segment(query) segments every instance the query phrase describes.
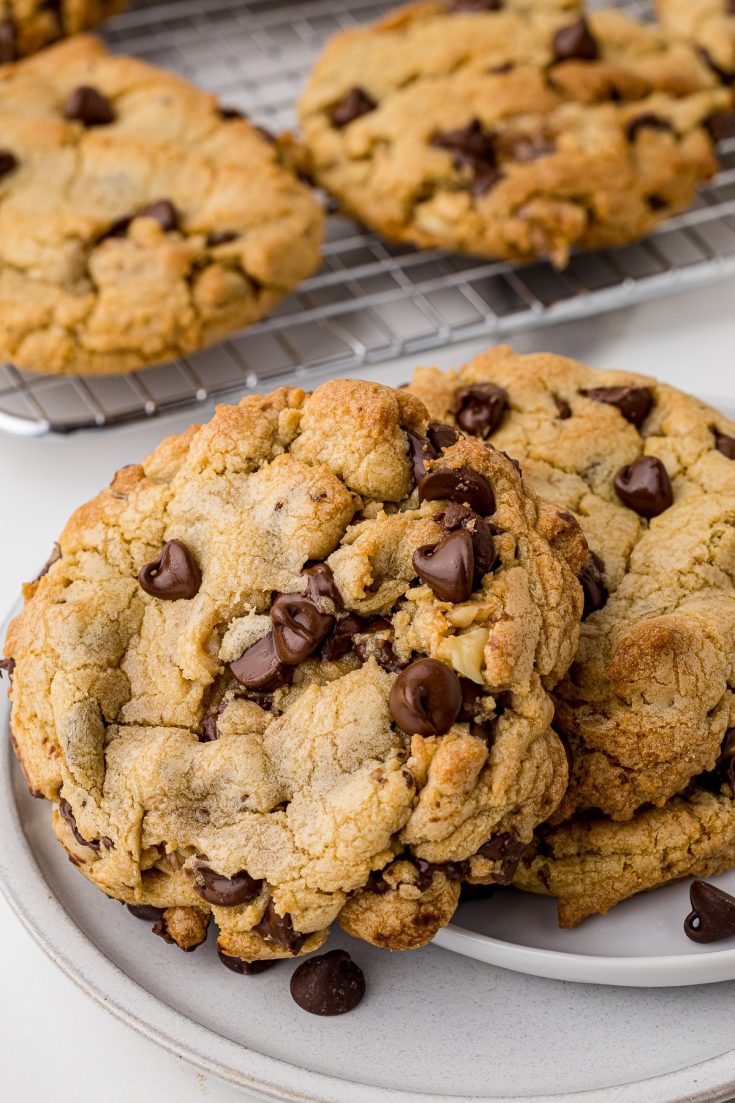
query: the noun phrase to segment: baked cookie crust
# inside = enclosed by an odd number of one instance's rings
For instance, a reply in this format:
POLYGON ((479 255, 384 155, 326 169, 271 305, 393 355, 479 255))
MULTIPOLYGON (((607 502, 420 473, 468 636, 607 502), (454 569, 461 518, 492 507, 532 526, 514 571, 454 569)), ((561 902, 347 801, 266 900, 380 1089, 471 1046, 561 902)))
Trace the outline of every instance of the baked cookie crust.
POLYGON ((53 4, 45 0, 0 0, 0 64, 6 64, 33 53, 61 39, 93 28, 128 7, 127 0, 54 0, 53 4))

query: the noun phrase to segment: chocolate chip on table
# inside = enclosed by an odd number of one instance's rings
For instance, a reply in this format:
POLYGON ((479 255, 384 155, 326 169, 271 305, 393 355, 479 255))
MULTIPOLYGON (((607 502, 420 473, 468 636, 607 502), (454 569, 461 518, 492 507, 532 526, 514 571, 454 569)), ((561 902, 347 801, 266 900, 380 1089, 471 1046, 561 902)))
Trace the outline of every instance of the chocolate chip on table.
POLYGON ((450 667, 435 659, 425 658, 414 662, 399 674, 391 690, 388 707, 394 720, 407 735, 435 736, 443 735, 451 728, 458 716, 462 705, 462 693, 458 677, 450 667))
POLYGON ((468 466, 462 466, 457 468, 442 468, 434 470, 420 479, 418 488, 420 501, 447 500, 468 505, 480 515, 489 515, 495 511, 495 498, 489 483, 485 477, 468 466))
POLYGON ((250 689, 262 690, 269 692, 289 684, 293 677, 293 667, 281 661, 276 651, 273 631, 245 650, 240 657, 229 664, 231 672, 240 684, 250 689))
POLYGON ((588 561, 578 575, 578 579, 582 587, 584 596, 584 603, 582 617, 583 622, 593 613, 603 608, 609 598, 609 592, 605 583, 604 568, 603 562, 594 552, 590 552, 588 561))
POLYGON ((444 131, 436 131, 430 139, 431 146, 450 153, 456 166, 471 169, 476 176, 496 168, 496 153, 494 136, 486 131, 478 118, 474 118, 465 127, 444 131))
POLYGON ((499 887, 497 883, 487 885, 464 882, 461 887, 459 900, 460 904, 486 900, 495 895, 499 887))
MULTIPOLYGON (((361 661, 366 662, 370 654, 374 654, 376 660, 382 669, 390 673, 397 673, 405 668, 407 664, 398 658, 389 641, 382 641, 377 649, 369 647, 366 642, 354 642, 353 646, 355 653, 361 661)), ((391 622, 384 618, 376 618, 370 621, 362 621, 357 634, 372 634, 391 628, 391 622)))
POLYGON ((17 168, 19 163, 17 157, 11 152, 7 150, 0 150, 0 179, 9 174, 17 168))
POLYGON ((83 85, 74 89, 69 95, 65 105, 64 114, 67 119, 79 121, 88 127, 108 125, 115 121, 116 116, 113 107, 107 98, 93 86, 83 85))
POLYGON ((365 980, 363 972, 346 951, 336 949, 306 960, 295 969, 290 982, 290 991, 295 1002, 304 1010, 312 1014, 323 1016, 339 1015, 353 1010, 361 1001, 365 993, 365 980))
POLYGON ((459 405, 456 417, 457 423, 464 432, 486 439, 499 428, 507 409, 508 401, 507 391, 492 383, 478 383, 458 390, 456 397, 459 405))
POLYGON ((615 490, 621 501, 640 516, 649 520, 661 514, 673 504, 673 491, 667 471, 660 459, 650 456, 643 456, 619 470, 614 479, 615 490))
POLYGON ((692 909, 684 922, 684 933, 693 941, 704 944, 715 942, 735 935, 735 898, 717 887, 701 880, 695 880, 690 887, 690 900, 692 909))
POLYGON ((14 61, 16 58, 17 42, 15 25, 11 19, 4 19, 0 21, 0 64, 5 64, 14 61))
POLYGON ((163 916, 164 909, 150 905, 140 904, 142 905, 128 904, 126 906, 131 915, 140 920, 148 922, 159 922, 163 916))
POLYGON ((253 900, 261 890, 262 882, 253 878, 244 870, 237 873, 230 879, 216 872, 205 865, 199 865, 197 869, 194 884, 195 889, 204 900, 216 906, 228 907, 238 905, 253 900))
POLYGON ((450 4, 448 10, 453 13, 484 12, 490 12, 502 10, 503 4, 503 0, 454 0, 450 4))
POLYGON ((267 941, 277 944, 292 954, 297 954, 309 936, 295 932, 290 915, 286 914, 282 916, 277 913, 271 898, 268 903, 263 917, 253 930, 267 941))
POLYGON ((239 238, 240 234, 235 231, 212 231, 207 234, 205 243, 208 248, 214 248, 221 245, 229 243, 239 238))
POLYGON ((277 960, 262 960, 248 961, 232 956, 226 954, 217 947, 217 953, 220 961, 230 970, 235 973, 242 975, 254 975, 259 974, 270 969, 273 965, 277 964, 277 960))
POLYGON ((715 431, 715 448, 726 457, 731 460, 735 460, 735 437, 729 436, 715 431))
POLYGON ((68 801, 62 798, 59 802, 58 809, 59 813, 69 826, 76 841, 81 845, 97 851, 99 850, 100 844, 98 840, 88 840, 83 837, 79 831, 76 822, 71 806, 68 801))
POLYGON ((599 55, 598 46, 586 19, 583 17, 573 23, 563 27, 555 33, 553 40, 553 48, 555 61, 578 60, 596 60, 599 55))
POLYGON ((377 106, 376 101, 363 89, 358 86, 354 86, 345 95, 332 109, 330 115, 330 121, 333 127, 340 129, 344 128, 357 119, 373 111, 377 106))
POLYGON ((474 559, 474 568, 473 589, 477 588, 485 574, 492 568, 495 562, 495 548, 491 528, 486 521, 464 505, 453 504, 441 510, 435 515, 435 519, 448 533, 462 527, 469 533, 472 539, 474 559))
POLYGON ((639 429, 652 409, 654 402, 653 395, 649 388, 632 386, 611 386, 586 389, 581 391, 584 396, 594 401, 610 405, 616 408, 628 422, 639 429))
POLYGON ((144 566, 139 573, 138 577, 140 585, 145 592, 162 600, 192 599, 198 592, 202 581, 201 572, 189 549, 180 540, 170 540, 165 543, 157 560, 144 566))
POLYGON ((639 132, 645 129, 656 130, 662 132, 666 132, 675 133, 673 124, 668 120, 652 112, 646 112, 636 117, 629 122, 626 128, 626 135, 629 141, 634 142, 639 132))
POLYGON ((444 423, 435 422, 428 425, 427 432, 427 438, 432 447, 439 453, 452 446, 460 440, 462 435, 455 427, 444 423))
POLYGON ((428 585, 439 600, 455 603, 460 603, 468 600, 473 590, 474 566, 474 556, 472 536, 464 529, 460 528, 449 533, 436 544, 422 546, 416 549, 413 555, 413 565, 420 578, 428 585))

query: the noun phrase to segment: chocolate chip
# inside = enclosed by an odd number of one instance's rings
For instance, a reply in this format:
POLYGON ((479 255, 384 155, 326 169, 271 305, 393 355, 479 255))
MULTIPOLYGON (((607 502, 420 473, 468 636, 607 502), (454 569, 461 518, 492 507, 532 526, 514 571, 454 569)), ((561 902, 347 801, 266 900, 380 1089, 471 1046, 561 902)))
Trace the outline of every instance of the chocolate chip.
POLYGON ((200 743, 213 742, 219 738, 217 724, 220 713, 219 708, 208 714, 204 719, 201 731, 198 737, 200 743))
POLYGON ((337 611, 342 611, 344 607, 343 599, 335 582, 331 568, 326 563, 320 562, 306 567, 301 571, 307 581, 306 595, 314 604, 319 604, 319 598, 326 598, 331 601, 337 611))
POLYGON ((614 479, 614 485, 618 496, 623 503, 642 517, 650 519, 659 515, 673 504, 673 491, 667 471, 660 459, 650 456, 643 456, 619 470, 614 479))
POLYGON ((180 217, 176 208, 172 202, 167 199, 161 199, 149 205, 138 211, 136 217, 146 217, 157 221, 165 232, 175 230, 179 227, 180 217))
POLYGON ((715 765, 715 769, 729 784, 735 796, 735 727, 731 727, 727 729, 720 748, 720 752, 715 765))
POLYGON ((664 197, 654 194, 646 196, 646 201, 648 206, 651 211, 656 212, 662 211, 668 207, 668 202, 664 197))
POLYGON ((75 818, 71 806, 68 801, 62 798, 59 802, 58 809, 59 813, 69 826, 76 841, 81 845, 97 851, 99 850, 100 844, 96 839, 91 841, 84 838, 78 830, 75 818))
POLYGON ((208 248, 212 248, 235 241, 241 236, 237 233, 232 231, 210 231, 207 235, 205 243, 208 248))
POLYGON ((461 676, 459 680, 462 698, 462 702, 460 712, 458 718, 461 722, 473 723, 475 720, 484 696, 482 688, 470 679, 461 676))
POLYGON ((19 162, 15 155, 11 152, 6 150, 0 150, 0 179, 9 174, 17 168, 19 162))
POLYGON ((65 105, 64 114, 67 119, 79 121, 88 127, 107 125, 115 121, 115 111, 107 98, 95 88, 87 85, 76 87, 69 95, 65 105))
POLYGON ((650 412, 654 403, 653 393, 646 387, 624 386, 612 386, 586 389, 580 392, 593 401, 610 405, 616 408, 629 423, 639 428, 650 412))
POLYGON ((690 887, 690 899, 692 910, 684 922, 684 933, 693 941, 704 944, 715 942, 735 935, 735 897, 708 883, 700 880, 695 880, 690 887))
POLYGON ((469 168, 476 176, 496 167, 495 140, 493 135, 485 131, 480 120, 474 117, 465 127, 444 131, 436 131, 430 139, 430 146, 444 150, 452 155, 455 166, 469 168))
POLYGON ((250 689, 256 689, 268 692, 289 684, 293 677, 293 667, 281 661, 276 651, 273 631, 251 646, 237 659, 229 664, 231 672, 240 684, 250 689))
POLYGON ((275 601, 271 609, 271 618, 273 625, 273 636, 276 653, 281 662, 294 666, 306 659, 315 651, 330 632, 335 622, 334 616, 321 612, 313 601, 297 593, 283 594, 275 601))
POLYGON ((164 909, 150 905, 141 904, 143 905, 126 904, 128 911, 137 919, 148 922, 159 922, 163 916, 164 909))
POLYGON ((704 47, 699 47, 698 51, 703 61, 722 82, 728 84, 733 78, 733 71, 726 69, 717 62, 711 52, 704 47))
POLYGON ((165 543, 157 560, 144 566, 139 573, 138 578, 142 589, 150 595, 165 600, 191 599, 198 593, 202 579, 201 572, 189 549, 180 540, 170 540, 165 543))
POLYGON ((556 32, 553 38, 553 53, 556 61, 575 60, 596 60, 599 55, 597 43, 589 27, 587 20, 583 17, 577 21, 562 28, 556 32))
POLYGON ((454 427, 447 424, 435 422, 436 423, 430 423, 427 429, 427 439, 437 454, 452 446, 461 439, 461 433, 454 427))
POLYGON ((485 574, 493 567, 496 558, 493 538, 490 527, 486 521, 471 510, 461 505, 450 505, 436 514, 435 518, 446 531, 452 532, 459 528, 466 529, 472 538, 474 561, 473 589, 477 588, 485 574))
POLYGON ((480 198, 492 190, 503 178, 503 174, 497 170, 489 170, 475 176, 470 186, 470 191, 474 198, 480 198))
POLYGON ((588 560, 584 568, 579 572, 578 578, 584 592, 584 604, 582 616, 582 620, 586 620, 588 616, 604 607, 608 599, 609 593, 605 583, 604 570, 604 565, 602 561, 594 552, 590 552, 588 560))
POLYGON ((487 885, 483 884, 475 884, 466 882, 462 884, 460 894, 460 903, 466 903, 478 901, 483 901, 488 899, 496 894, 498 887, 497 883, 487 885))
POLYGON ((458 678, 452 669, 438 660, 426 658, 414 662, 399 674, 391 690, 389 704, 391 715, 400 728, 408 735, 434 736, 446 734, 456 720, 462 705, 462 694, 458 678))
POLYGON ((346 951, 336 949, 307 960, 297 967, 291 978, 290 989, 294 1001, 304 1010, 312 1014, 323 1016, 339 1015, 353 1010, 361 1001, 365 993, 365 980, 363 972, 346 951))
POLYGON ((410 429, 405 429, 408 442, 408 454, 415 484, 426 474, 426 461, 437 457, 438 453, 428 438, 422 436, 410 429))
POLYGON ((232 106, 224 105, 218 105, 217 110, 219 117, 223 120, 229 120, 246 119, 247 117, 246 113, 240 109, 232 106))
POLYGON ((455 603, 465 602, 470 598, 473 589, 474 567, 474 555, 472 538, 466 530, 461 528, 447 534, 438 544, 422 546, 416 549, 413 555, 413 565, 420 578, 428 585, 439 600, 455 603))
POLYGON ((320 658, 324 661, 338 661, 350 652, 353 648, 355 634, 364 630, 364 620, 355 614, 349 614, 348 616, 337 622, 333 632, 325 641, 321 649, 320 658))
POLYGON ((16 32, 15 25, 12 20, 8 19, 0 20, 0 64, 12 62, 17 56, 16 32))
POLYGON ((715 431, 715 448, 728 459, 735 460, 735 437, 729 436, 715 431))
POLYGON ((630 121, 627 126, 626 130, 626 134, 629 141, 634 142, 639 132, 646 129, 675 133, 673 125, 670 121, 659 116, 652 112, 648 112, 640 115, 630 121))
POLYGON ((261 890, 262 882, 253 878, 245 871, 238 872, 232 878, 228 878, 203 865, 197 867, 194 887, 201 897, 208 902, 216 906, 228 907, 235 906, 253 900, 261 890))
POLYGON ((358 86, 354 86, 345 95, 332 109, 330 116, 330 121, 333 127, 340 129, 344 128, 357 119, 371 112, 376 108, 377 104, 367 92, 358 86))
POLYGON ((290 915, 281 916, 276 911, 272 899, 270 899, 263 917, 253 930, 267 941, 277 944, 292 954, 298 953, 308 936, 294 931, 290 915))
MULTIPOLYGON (((371 653, 373 654, 381 668, 390 673, 397 673, 405 668, 406 663, 398 658, 389 641, 383 641, 377 648, 368 646, 365 642, 354 642, 354 649, 361 661, 365 662, 371 653)), ((389 620, 383 618, 376 618, 371 621, 362 621, 358 633, 363 634, 372 634, 392 628, 389 620)))
POLYGON ((503 0, 453 0, 448 9, 450 12, 455 13, 461 12, 465 13, 470 12, 489 12, 502 10, 503 4, 503 0))
POLYGON ((277 960, 264 960, 248 961, 232 956, 226 954, 218 948, 217 953, 220 961, 230 970, 235 973, 242 975, 254 975, 259 974, 270 969, 273 965, 277 964, 277 960))
POLYGON ((732 131, 733 118, 733 114, 728 112, 716 112, 705 119, 703 125, 715 142, 719 142, 724 140, 729 137, 732 131))
POLYGON ((456 416, 457 423, 466 433, 486 439, 498 428, 502 421, 508 405, 507 391, 492 383, 479 383, 461 389, 456 393, 459 406, 456 416))
POLYGON ((446 468, 436 469, 419 480, 419 497, 421 501, 447 500, 468 505, 482 515, 492 514, 495 509, 495 498, 491 487, 486 478, 468 466, 463 466, 456 468, 446 468))
POLYGON ((552 396, 557 409, 557 418, 561 420, 566 420, 572 417, 572 412, 571 407, 567 401, 554 393, 552 396))
POLYGON ((517 835, 512 831, 498 834, 478 849, 477 854, 489 860, 501 863, 501 869, 494 874, 499 884, 510 884, 516 872, 526 845, 521 842, 517 835))
POLYGON ((0 661, 0 673, 7 672, 9 678, 12 682, 12 678, 16 664, 14 659, 2 658, 0 661))

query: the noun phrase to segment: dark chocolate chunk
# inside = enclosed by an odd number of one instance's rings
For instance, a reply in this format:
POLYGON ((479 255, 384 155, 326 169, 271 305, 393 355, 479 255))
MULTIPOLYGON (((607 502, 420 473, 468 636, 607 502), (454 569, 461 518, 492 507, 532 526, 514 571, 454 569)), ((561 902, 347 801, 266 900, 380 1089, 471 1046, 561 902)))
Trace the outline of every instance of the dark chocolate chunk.
POLYGON ((210 231, 206 237, 206 246, 209 248, 214 248, 218 246, 232 242, 240 237, 239 233, 232 231, 221 230, 219 231, 210 231))
POLYGON ((492 568, 495 562, 495 549, 491 528, 485 520, 463 505, 450 505, 437 513, 435 518, 445 530, 450 532, 460 528, 466 529, 472 538, 474 558, 474 568, 473 589, 477 588, 485 574, 492 568))
POLYGON ((435 422, 436 423, 430 423, 427 429, 427 439, 437 453, 441 452, 458 442, 461 438, 461 433, 454 427, 447 424, 435 422))
POLYGON ((228 955, 218 948, 217 951, 218 956, 223 965, 233 972, 242 975, 254 975, 259 974, 270 969, 273 965, 277 964, 277 960, 264 960, 246 961, 237 957, 228 955))
POLYGON ((714 142, 718 142, 722 141, 729 137, 732 131, 733 120, 734 116, 729 112, 715 112, 706 119, 703 125, 710 135, 714 142))
POLYGON ((553 40, 553 52, 556 61, 577 60, 595 61, 599 55, 598 46, 586 19, 582 17, 573 23, 563 27, 555 33, 553 40))
POLYGON ((715 431, 715 446, 718 451, 730 460, 735 460, 735 437, 729 436, 715 431))
POLYGON ((498 883, 489 884, 489 885, 464 882, 461 887, 460 896, 460 904, 486 900, 495 895, 498 889, 498 883))
POLYGON ((450 4, 448 10, 453 13, 487 12, 498 11, 502 9, 503 4, 503 0, 454 0, 450 4))
POLYGON ((400 728, 408 735, 435 736, 446 733, 458 717, 462 704, 462 695, 459 680, 451 668, 438 660, 426 658, 414 662, 399 674, 391 690, 389 704, 391 715, 400 728))
POLYGON ((651 390, 645 387, 623 386, 612 386, 587 389, 580 393, 594 401, 610 405, 618 409, 624 418, 637 428, 641 426, 653 407, 654 399, 651 390))
POLYGON ((657 130, 663 132, 668 132, 675 133, 673 125, 670 121, 659 116, 652 112, 646 112, 636 117, 629 122, 626 129, 626 134, 630 142, 634 142, 639 132, 645 129, 657 130))
POLYGON ((412 469, 413 477, 416 484, 426 473, 426 461, 437 457, 438 453, 428 437, 423 437, 412 430, 405 429, 408 440, 408 454, 412 469))
POLYGON ((701 880, 695 880, 690 887, 690 900, 692 909, 684 922, 684 933, 693 941, 705 944, 714 942, 735 936, 735 898, 717 887, 701 880))
POLYGON ((127 910, 137 919, 148 922, 159 922, 163 916, 164 909, 150 905, 141 905, 127 904, 127 910))
POLYGON ((603 562, 594 552, 590 552, 587 563, 578 576, 584 595, 584 604, 582 616, 582 620, 586 620, 588 616, 604 607, 608 599, 609 593, 605 583, 604 566, 603 562))
POLYGON ((735 796, 735 727, 731 727, 727 729, 720 748, 720 752, 715 767, 716 772, 727 781, 735 796))
POLYGON ((425 545, 416 549, 413 555, 413 565, 418 575, 441 601, 456 603, 467 601, 471 595, 473 589, 474 567, 473 539, 465 529, 460 528, 449 533, 435 545, 425 545))
POLYGON ((319 598, 326 598, 330 600, 337 611, 342 611, 344 607, 342 597, 336 584, 330 567, 326 563, 320 562, 305 567, 302 572, 307 581, 306 595, 312 602, 319 604, 319 598))
POLYGON ((0 150, 0 179, 1 179, 16 169, 19 163, 17 157, 11 152, 7 150, 0 150))
POLYGON ((2 658, 0 661, 0 673, 5 672, 7 673, 10 680, 12 681, 12 677, 14 672, 16 663, 14 659, 2 658))
MULTIPOLYGON (((397 673, 405 668, 407 664, 398 658, 390 642, 386 640, 379 644, 377 648, 371 647, 365 642, 354 642, 354 650, 361 661, 366 662, 369 656, 373 654, 381 668, 390 673, 397 673)), ((358 631, 362 634, 371 634, 391 628, 390 622, 384 618, 376 618, 371 621, 363 621, 358 631)))
POLYGON ((373 111, 377 106, 376 101, 362 88, 354 85, 345 95, 331 110, 330 119, 332 126, 338 129, 342 129, 357 119, 373 111))
POLYGON ((473 197, 480 198, 490 192, 503 178, 503 174, 498 170, 489 170, 479 173, 475 176, 470 186, 470 191, 473 197))
POLYGON ((563 398, 555 394, 552 397, 557 409, 557 418, 561 420, 566 420, 572 417, 572 412, 570 404, 563 398))
POLYGON ((76 841, 81 845, 97 851, 99 850, 100 844, 98 840, 88 840, 84 838, 78 830, 75 818, 71 806, 68 801, 62 798, 59 802, 58 809, 59 813, 69 826, 76 841))
POLYGON ((248 688, 270 692, 282 686, 289 685, 293 677, 293 667, 281 661, 276 651, 273 631, 244 651, 240 658, 229 663, 231 672, 239 683, 248 688))
POLYGON ((464 127, 446 131, 436 131, 430 139, 430 145, 450 153, 456 166, 471 169, 476 176, 488 170, 496 168, 495 140, 493 135, 485 131, 480 120, 475 118, 464 127))
POLYGON ((108 125, 114 122, 116 117, 114 109, 108 99, 94 87, 87 85, 83 85, 74 89, 69 95, 65 105, 64 114, 67 119, 81 122, 88 127, 108 125))
POLYGON ((365 630, 365 622, 356 614, 350 614, 337 623, 332 633, 325 641, 320 652, 320 658, 324 661, 337 661, 349 653, 353 648, 355 634, 365 630))
POLYGON ((138 211, 136 217, 146 217, 157 221, 165 232, 175 230, 179 227, 180 217, 176 208, 170 200, 166 199, 162 199, 148 205, 142 209, 138 211))
POLYGON ((227 105, 218 105, 217 112, 221 119, 226 121, 231 120, 243 119, 247 118, 247 114, 239 108, 227 105))
POLYGON ((275 601, 271 609, 271 618, 273 625, 273 637, 277 656, 281 661, 294 666, 306 659, 316 650, 329 633, 334 625, 335 619, 333 615, 322 613, 314 602, 307 597, 297 593, 283 594, 275 601))
POLYGON ((497 430, 503 419, 507 408, 508 396, 504 389, 492 383, 479 383, 461 389, 456 393, 459 405, 456 417, 457 423, 464 432, 486 439, 497 430))
POLYGON ((296 968, 291 978, 290 989, 294 1001, 303 1009, 312 1014, 324 1016, 340 1015, 353 1010, 361 1001, 365 993, 365 980, 363 972, 346 951, 336 949, 306 960, 296 968))
POLYGON ((228 878, 216 872, 204 865, 200 865, 197 869, 193 886, 202 898, 213 905, 226 907, 235 906, 253 900, 261 890, 262 882, 253 878, 245 871, 238 872, 232 878, 228 878))
POLYGON ((170 540, 165 543, 157 560, 144 566, 139 573, 138 578, 142 589, 150 595, 163 600, 192 599, 198 592, 202 581, 201 571, 188 548, 180 540, 170 540))
POLYGON ((309 936, 295 932, 289 914, 282 916, 277 913, 271 899, 268 904, 262 920, 252 929, 267 941, 277 944, 292 954, 297 954, 309 936))
POLYGON ((468 505, 479 514, 486 516, 495 512, 495 500, 492 488, 485 477, 467 465, 455 468, 439 468, 422 477, 419 482, 419 497, 421 501, 447 500, 468 505))
POLYGON ((494 874, 498 883, 503 884, 510 884, 514 877, 524 851, 525 846, 514 832, 504 832, 492 838, 477 850, 478 855, 501 864, 501 869, 494 874))
POLYGON ((17 47, 16 30, 14 22, 10 19, 0 20, 0 64, 5 64, 15 60, 17 47))
POLYGON ((660 459, 650 456, 643 456, 619 470, 614 479, 614 485, 618 496, 623 503, 642 517, 650 519, 662 513, 673 504, 673 491, 667 471, 660 459))

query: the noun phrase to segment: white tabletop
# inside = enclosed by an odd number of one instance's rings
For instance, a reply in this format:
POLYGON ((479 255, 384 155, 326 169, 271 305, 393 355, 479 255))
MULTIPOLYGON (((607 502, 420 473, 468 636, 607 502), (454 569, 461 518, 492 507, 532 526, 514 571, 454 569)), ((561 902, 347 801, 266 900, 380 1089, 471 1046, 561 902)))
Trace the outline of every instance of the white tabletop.
MULTIPOLYGON (((206 1076, 142 1038, 92 1002, 55 969, 20 926, 4 901, 0 898, 0 976, 3 980, 0 1016, 3 1098, 24 1103, 45 1103, 60 1096, 69 1101, 127 1103, 139 1097, 161 1103, 241 1103, 253 1098, 206 1076)), ((597 318, 536 331, 513 341, 518 349, 558 351, 601 367, 615 367, 648 373, 703 396, 729 396, 735 403, 735 282, 729 282, 597 318)), ((71 510, 103 487, 117 468, 139 459, 165 435, 181 429, 194 418, 187 414, 173 421, 157 422, 119 432, 83 435, 56 442, 0 438, 5 523, 0 578, 0 609, 6 610, 16 598, 21 582, 35 576, 71 510)), ((459 364, 484 346, 480 342, 420 358, 426 363, 459 364)), ((380 369, 357 372, 362 376, 380 378, 380 369)), ((186 969, 186 957, 172 963, 186 969)), ((246 978, 244 978, 243 1014, 246 1010, 246 978)), ((405 362, 406 380, 414 363, 405 362)))

